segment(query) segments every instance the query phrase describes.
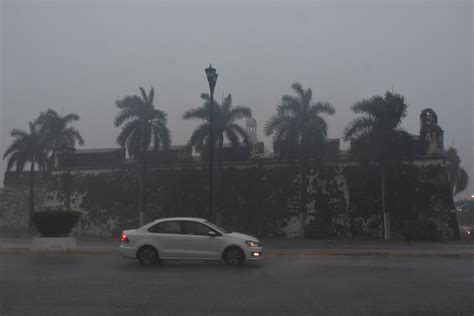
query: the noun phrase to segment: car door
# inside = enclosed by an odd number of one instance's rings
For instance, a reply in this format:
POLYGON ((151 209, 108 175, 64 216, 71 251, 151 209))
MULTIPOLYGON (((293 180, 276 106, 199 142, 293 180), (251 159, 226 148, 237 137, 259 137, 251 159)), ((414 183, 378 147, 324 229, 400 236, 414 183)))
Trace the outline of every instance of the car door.
POLYGON ((149 228, 148 231, 152 236, 151 237, 158 246, 159 248, 161 258, 174 258, 178 259, 187 257, 186 254, 186 249, 189 247, 185 244, 191 242, 190 238, 182 233, 181 225, 181 221, 164 221, 166 222, 161 222, 149 228))
POLYGON ((182 231, 186 236, 186 237, 190 238, 190 242, 185 244, 186 248, 186 253, 189 258, 200 259, 220 259, 220 244, 222 240, 219 236, 220 234, 210 227, 202 223, 194 221, 182 221, 181 225, 182 227, 182 231), (217 236, 210 236, 209 234, 210 230, 216 232, 217 236))

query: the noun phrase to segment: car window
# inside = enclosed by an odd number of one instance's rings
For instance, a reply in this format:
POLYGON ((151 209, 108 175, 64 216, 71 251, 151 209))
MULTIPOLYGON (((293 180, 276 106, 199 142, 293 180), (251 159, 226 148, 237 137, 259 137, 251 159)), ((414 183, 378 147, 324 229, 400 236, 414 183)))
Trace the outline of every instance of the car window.
POLYGON ((174 234, 181 234, 181 226, 179 221, 169 221, 165 222, 162 222, 155 225, 149 228, 148 231, 153 233, 174 234))
POLYGON ((205 221, 205 223, 214 229, 221 232, 225 234, 230 233, 232 232, 223 228, 211 222, 207 221, 205 221))
POLYGON ((213 230, 209 227, 203 224, 197 222, 189 221, 184 221, 182 222, 183 232, 184 234, 197 235, 208 235, 209 231, 213 230))

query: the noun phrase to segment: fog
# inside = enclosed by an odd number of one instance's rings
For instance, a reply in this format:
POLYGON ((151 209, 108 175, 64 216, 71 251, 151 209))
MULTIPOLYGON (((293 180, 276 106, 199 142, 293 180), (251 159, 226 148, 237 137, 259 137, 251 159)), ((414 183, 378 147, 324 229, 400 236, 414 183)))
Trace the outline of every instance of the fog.
MULTIPOLYGON (((11 139, 8 133, 13 128, 27 128, 27 122, 49 107, 65 113, 74 112, 82 117, 77 125, 85 141, 85 148, 118 146, 115 141, 118 130, 112 123, 117 111, 113 102, 128 94, 137 94, 139 85, 148 88, 153 84, 157 94, 155 105, 167 112, 174 144, 185 144, 197 123, 180 120, 184 110, 201 105, 200 94, 209 90, 204 71, 211 61, 219 74, 216 90, 216 99, 232 92, 234 104, 244 104, 251 107, 258 122, 258 135, 270 148, 269 139, 263 136, 263 126, 274 110, 282 95, 290 92, 290 84, 296 80, 313 89, 314 100, 330 101, 336 108, 336 115, 327 119, 330 138, 341 138, 344 126, 355 116, 349 108, 355 101, 391 90, 404 95, 410 107, 404 125, 412 134, 419 134, 419 112, 426 107, 434 108, 445 134, 445 148, 453 144, 459 151, 463 166, 471 176, 470 187, 458 197, 474 194, 473 95, 473 2, 385 2, 381 3, 358 1, 338 2, 276 1, 8 1, 1 1, 1 45, 0 150, 2 155, 11 139)), ((1 162, 0 181, 5 170, 5 162, 1 162)))

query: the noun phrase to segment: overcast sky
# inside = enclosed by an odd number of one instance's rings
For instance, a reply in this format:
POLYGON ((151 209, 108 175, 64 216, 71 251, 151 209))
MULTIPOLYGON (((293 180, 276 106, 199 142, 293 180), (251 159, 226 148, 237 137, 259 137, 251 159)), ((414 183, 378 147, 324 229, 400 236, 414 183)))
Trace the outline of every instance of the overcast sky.
MULTIPOLYGON (((112 123, 117 111, 113 102, 127 94, 137 94, 139 85, 148 88, 153 85, 157 93, 156 105, 167 112, 174 144, 185 144, 197 123, 180 119, 186 109, 200 105, 200 93, 209 90, 203 69, 211 62, 219 74, 216 90, 216 99, 232 92, 234 104, 250 105, 258 122, 258 136, 270 146, 262 131, 265 122, 272 114, 282 95, 289 92, 291 83, 297 81, 313 89, 314 100, 329 101, 335 105, 337 113, 328 119, 330 138, 340 138, 345 125, 353 118, 350 107, 355 101, 391 90, 404 95, 410 107, 403 126, 416 135, 419 130, 419 112, 429 106, 437 112, 440 124, 445 131, 445 146, 455 144, 472 179, 469 189, 461 196, 474 194, 473 95, 473 7, 472 1, 396 1, 388 2, 346 1, 320 2, 298 1, 98 1, 25 1, 1 0, 1 45, 0 150, 2 154, 11 140, 8 132, 13 128, 27 128, 27 122, 49 107, 59 111, 79 113, 81 120, 77 125, 86 142, 85 148, 116 147, 115 139, 118 131, 112 123)), ((5 163, 0 170, 3 177, 5 163)))

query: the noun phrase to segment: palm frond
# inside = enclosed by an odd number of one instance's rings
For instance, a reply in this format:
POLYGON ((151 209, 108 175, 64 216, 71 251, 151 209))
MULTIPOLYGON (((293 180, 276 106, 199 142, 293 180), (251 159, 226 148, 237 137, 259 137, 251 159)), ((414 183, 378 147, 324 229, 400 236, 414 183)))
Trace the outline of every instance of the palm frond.
POLYGON ((245 129, 239 125, 237 124, 232 124, 228 126, 228 129, 235 131, 242 139, 243 143, 248 146, 250 143, 249 136, 245 129))
POLYGON ((364 99, 361 101, 356 102, 351 108, 354 113, 363 113, 377 117, 380 112, 381 107, 383 107, 384 101, 383 97, 379 96, 375 96, 370 99, 364 99))
POLYGON ((209 94, 204 92, 205 93, 201 93, 200 98, 204 100, 206 102, 210 102, 210 96, 209 94))
POLYGON ((224 98, 222 105, 223 110, 225 111, 229 111, 232 106, 232 95, 229 93, 227 97, 224 98))
POLYGON ((277 114, 273 116, 269 119, 265 125, 264 130, 265 135, 268 136, 272 135, 275 132, 279 130, 287 130, 293 119, 293 118, 285 113, 279 112, 277 112, 277 114))
POLYGON ((13 140, 13 141, 7 148, 3 156, 3 160, 4 159, 9 155, 15 152, 16 151, 20 151, 25 150, 23 149, 27 147, 27 142, 26 144, 27 139, 26 138, 22 138, 18 137, 17 138, 13 140))
POLYGON ((252 112, 251 108, 242 105, 238 105, 229 110, 229 117, 231 122, 237 121, 244 118, 251 118, 252 116, 252 112))
POLYGON ((284 95, 281 100, 281 102, 277 107, 277 111, 279 112, 286 113, 290 113, 294 115, 300 111, 301 109, 301 103, 299 99, 293 96, 289 95, 284 95))
POLYGON ((315 104, 311 106, 312 110, 314 107, 315 114, 321 114, 334 115, 336 111, 335 110, 334 106, 330 103, 328 102, 318 102, 315 104))
POLYGON ((305 91, 302 86, 300 82, 294 82, 291 86, 292 90, 302 99, 303 99, 305 95, 305 91))
POLYGON ((469 183, 469 176, 467 172, 467 171, 460 167, 458 172, 457 179, 455 187, 455 194, 457 194, 465 190, 467 187, 469 183))
POLYGON ((311 116, 307 124, 305 124, 304 129, 302 134, 305 134, 306 139, 307 138, 314 138, 316 135, 318 139, 319 138, 325 139, 327 136, 328 125, 327 123, 322 117, 318 116, 311 116))
POLYGON ((196 108, 188 110, 183 114, 182 119, 187 120, 193 119, 208 120, 210 116, 209 108, 207 107, 199 107, 201 108, 196 108))
POLYGON ((209 137, 209 125, 206 123, 202 123, 194 130, 190 138, 189 143, 190 145, 195 147, 199 144, 203 143, 205 139, 209 137))
MULTIPOLYGON (((17 151, 12 153, 7 161, 7 171, 10 171, 13 166, 13 165, 18 163, 18 161, 26 161, 25 154, 25 153, 17 151)), ((23 170, 23 167, 20 169, 23 170)), ((24 162, 23 165, 24 167, 24 162)))
POLYGON ((155 93, 154 90, 153 86, 151 86, 150 91, 148 96, 148 100, 147 103, 151 106, 153 106, 155 93))
POLYGON ((116 101, 115 103, 117 108, 122 109, 128 108, 129 109, 134 112, 139 113, 139 109, 143 107, 144 103, 142 99, 136 95, 132 95, 134 96, 126 96, 121 99, 116 101))
POLYGON ((152 114, 152 119, 150 119, 154 122, 159 122, 159 124, 167 125, 167 113, 161 110, 157 109, 153 109, 152 114))
POLYGON ((28 136, 28 133, 26 131, 18 129, 12 129, 10 133, 11 137, 17 137, 15 138, 21 137, 19 138, 28 136))
POLYGON ((343 133, 343 137, 345 141, 352 139, 371 130, 374 125, 375 124, 374 119, 369 116, 362 116, 356 118, 346 126, 343 133))
POLYGON ((62 132, 61 138, 67 139, 74 147, 75 142, 77 141, 80 146, 82 146, 84 145, 84 141, 81 135, 80 134, 79 130, 73 127, 69 127, 62 132))
POLYGON ((234 130, 230 128, 229 128, 224 131, 225 135, 229 140, 233 148, 234 147, 239 147, 240 145, 239 137, 238 136, 234 130))
POLYGON ((135 118, 142 116, 143 110, 144 104, 139 98, 135 96, 136 97, 131 97, 127 99, 124 99, 117 101, 117 104, 120 104, 122 109, 116 116, 114 120, 114 125, 117 127, 121 126, 124 122, 130 119, 135 118))
POLYGON ((122 147, 126 147, 127 145, 128 140, 130 139, 133 134, 135 130, 137 130, 142 122, 139 120, 131 120, 126 123, 122 129, 117 137, 117 143, 122 147))
POLYGON ((141 91, 142 99, 143 100, 145 104, 149 104, 149 100, 146 92, 144 88, 143 87, 139 87, 140 93, 141 91))
POLYGON ((80 117, 78 114, 72 113, 70 113, 62 117, 63 124, 66 125, 69 123, 76 121, 77 121, 81 118, 80 117))
POLYGON ((152 124, 153 135, 154 141, 154 148, 158 149, 160 146, 160 144, 163 145, 163 148, 168 149, 171 143, 171 135, 169 130, 166 126, 165 124, 152 124))

